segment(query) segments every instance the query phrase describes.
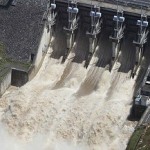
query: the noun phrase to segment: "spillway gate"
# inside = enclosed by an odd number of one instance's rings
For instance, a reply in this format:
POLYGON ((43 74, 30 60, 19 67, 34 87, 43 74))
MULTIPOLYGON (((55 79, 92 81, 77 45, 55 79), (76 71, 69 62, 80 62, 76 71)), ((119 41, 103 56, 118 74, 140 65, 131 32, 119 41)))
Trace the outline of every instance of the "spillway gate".
MULTIPOLYGON (((149 8, 150 4, 148 1, 144 1, 144 3, 139 3, 142 1, 125 1, 121 0, 117 1, 113 1, 105 0, 101 2, 97 1, 87 1, 81 0, 83 1, 57 0, 49 0, 47 6, 47 10, 43 18, 46 22, 48 30, 51 30, 51 36, 57 36, 55 33, 58 28, 61 29, 61 34, 63 34, 62 38, 66 45, 60 55, 57 53, 57 59, 61 56, 63 57, 62 62, 65 61, 69 53, 74 46, 75 41, 77 44, 77 37, 80 31, 85 36, 88 41, 88 47, 85 46, 85 50, 86 56, 82 59, 85 60, 85 67, 88 67, 92 57, 96 50, 96 48, 100 42, 100 36, 104 35, 106 31, 108 35, 107 39, 110 43, 111 40, 111 56, 109 64, 109 68, 111 72, 111 70, 116 61, 118 61, 120 56, 125 57, 121 53, 122 45, 125 41, 129 39, 131 45, 134 45, 134 49, 132 49, 135 53, 135 58, 134 65, 130 68, 131 72, 131 77, 135 76, 144 58, 144 54, 148 40, 149 30, 149 8)), ((53 55, 56 57, 56 54, 53 55)))

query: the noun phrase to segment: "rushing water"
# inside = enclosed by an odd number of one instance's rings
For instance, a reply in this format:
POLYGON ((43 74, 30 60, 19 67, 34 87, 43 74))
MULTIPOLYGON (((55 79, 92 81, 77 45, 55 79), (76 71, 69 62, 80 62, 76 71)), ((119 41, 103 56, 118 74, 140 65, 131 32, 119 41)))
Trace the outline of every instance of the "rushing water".
MULTIPOLYGON (((84 68, 85 51, 80 56, 80 63, 77 63, 77 57, 82 51, 86 40, 82 40, 79 47, 78 41, 75 46, 76 48, 70 52, 66 62, 62 64, 60 59, 54 59, 54 54, 57 55, 57 53, 52 52, 53 57, 50 57, 51 48, 50 47, 42 66, 36 77, 21 88, 10 87, 2 97, 0 101, 1 117, 1 126, 0 135, 1 133, 0 146, 2 150, 29 150, 33 149, 46 150, 91 150, 122 150, 126 148, 126 144, 134 129, 134 123, 127 121, 127 116, 129 115, 131 106, 135 80, 130 79, 130 75, 134 56, 134 51, 131 51, 131 47, 122 50, 120 58, 113 68, 112 72, 109 72, 108 67, 109 63, 108 61, 110 49, 100 45, 97 49, 99 54, 95 53, 88 68, 84 68)), ((129 45, 128 42, 123 45, 129 45)), ((105 39, 103 44, 106 44, 105 39)), ((79 37, 83 35, 80 33, 79 37)))

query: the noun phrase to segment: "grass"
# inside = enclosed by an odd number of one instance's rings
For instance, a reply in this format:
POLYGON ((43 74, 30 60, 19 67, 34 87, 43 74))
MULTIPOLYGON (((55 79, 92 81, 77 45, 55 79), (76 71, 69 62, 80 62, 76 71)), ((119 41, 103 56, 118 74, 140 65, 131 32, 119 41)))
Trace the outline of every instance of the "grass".
POLYGON ((12 67, 21 68, 23 70, 28 71, 28 70, 31 65, 31 63, 27 62, 20 62, 12 60, 8 58, 6 59, 7 61, 11 66, 12 67))
POLYGON ((126 150, 136 150, 138 144, 146 128, 145 126, 140 126, 142 127, 137 128, 131 137, 130 142, 129 140, 128 146, 126 150))
POLYGON ((143 136, 137 146, 138 149, 141 150, 150 150, 150 127, 149 125, 146 129, 144 136, 143 136))
POLYGON ((138 128, 137 128, 133 134, 129 142, 126 150, 150 150, 150 126, 142 126, 138 128))

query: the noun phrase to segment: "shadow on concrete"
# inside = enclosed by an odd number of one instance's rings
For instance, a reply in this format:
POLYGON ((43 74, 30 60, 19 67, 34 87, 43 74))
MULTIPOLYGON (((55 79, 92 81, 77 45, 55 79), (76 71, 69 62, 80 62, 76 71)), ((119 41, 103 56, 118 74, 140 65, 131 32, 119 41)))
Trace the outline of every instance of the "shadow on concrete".
POLYGON ((97 57, 99 58, 97 63, 96 66, 99 67, 105 68, 107 66, 105 65, 110 65, 112 57, 112 43, 110 39, 109 41, 109 37, 111 33, 111 32, 105 29, 101 32, 100 37, 98 43, 99 48, 97 52, 96 53, 97 57))
MULTIPOLYGON (((139 89, 142 85, 142 83, 146 74, 148 68, 150 64, 150 40, 148 40, 146 47, 145 45, 144 60, 141 65, 138 76, 137 77, 135 85, 134 96, 136 95, 139 89)), ((145 106, 135 106, 134 103, 130 111, 130 115, 128 116, 128 120, 137 121, 139 121, 141 118, 146 108, 145 106)))
POLYGON ((134 36, 133 34, 127 33, 126 35, 125 33, 125 38, 123 40, 121 47, 121 56, 119 60, 119 61, 121 65, 119 69, 119 72, 127 73, 132 70, 134 69, 134 67, 136 59, 136 48, 134 44, 133 45, 134 36))
POLYGON ((78 63, 82 63, 86 58, 86 56, 88 52, 89 44, 89 40, 87 35, 86 34, 86 30, 82 27, 80 27, 77 34, 76 41, 75 41, 76 43, 73 49, 74 49, 75 56, 73 60, 73 62, 78 63))
POLYGON ((53 40, 52 47, 53 51, 51 57, 55 59, 60 59, 60 57, 64 57, 65 53, 67 49, 67 43, 65 31, 63 29, 64 26, 61 22, 60 20, 56 25, 54 37, 54 42, 53 40))

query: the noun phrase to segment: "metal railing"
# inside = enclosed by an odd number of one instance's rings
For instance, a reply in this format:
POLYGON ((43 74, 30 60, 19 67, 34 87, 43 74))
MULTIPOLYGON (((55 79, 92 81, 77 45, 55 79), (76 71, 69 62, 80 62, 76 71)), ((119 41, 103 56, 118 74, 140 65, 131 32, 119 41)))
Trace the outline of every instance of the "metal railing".
POLYGON ((150 1, 148 0, 99 0, 97 1, 104 2, 113 4, 117 4, 118 3, 120 5, 128 6, 140 8, 143 7, 141 8, 146 9, 150 8, 150 1))

